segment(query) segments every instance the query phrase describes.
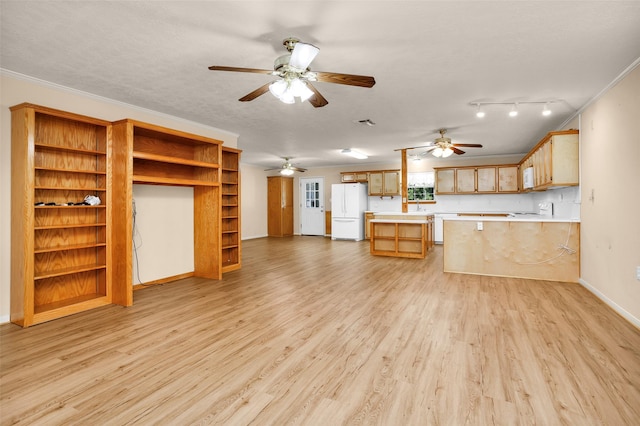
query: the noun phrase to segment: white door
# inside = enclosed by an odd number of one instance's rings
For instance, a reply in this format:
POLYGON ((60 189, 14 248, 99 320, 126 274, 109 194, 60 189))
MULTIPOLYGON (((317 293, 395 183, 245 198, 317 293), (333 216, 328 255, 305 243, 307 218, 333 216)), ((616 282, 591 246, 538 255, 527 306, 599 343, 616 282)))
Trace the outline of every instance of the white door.
POLYGON ((303 235, 325 235, 324 191, 324 177, 317 177, 315 178, 300 178, 300 198, 301 202, 300 211, 300 222, 301 228, 300 233, 303 235))

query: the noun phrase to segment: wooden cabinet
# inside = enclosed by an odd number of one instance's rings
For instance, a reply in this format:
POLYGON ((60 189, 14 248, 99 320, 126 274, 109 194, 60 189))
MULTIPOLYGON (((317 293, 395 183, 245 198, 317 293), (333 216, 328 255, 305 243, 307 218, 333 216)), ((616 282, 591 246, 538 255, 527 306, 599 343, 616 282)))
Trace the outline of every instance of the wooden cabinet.
POLYGON ((518 165, 500 165, 498 166, 483 166, 451 167, 435 168, 436 176, 436 194, 454 194, 505 193, 514 193, 518 192, 518 165))
POLYGON ((368 195, 373 196, 395 196, 400 195, 400 172, 397 170, 385 170, 383 171, 371 171, 368 173, 369 177, 368 182, 368 195))
POLYGON ((554 187, 575 186, 579 184, 579 139, 577 130, 567 130, 569 131, 550 132, 527 154, 520 164, 521 174, 527 167, 533 167, 534 179, 534 185, 533 190, 545 190, 554 187))
POLYGON ((277 176, 269 176, 268 178, 268 236, 281 237, 293 235, 293 177, 277 176))
POLYGON ((496 192, 497 188, 497 180, 496 167, 476 167, 476 192, 481 193, 492 193, 496 192))
POLYGON ((511 166, 497 166, 498 182, 498 192, 503 193, 517 193, 519 189, 518 180, 518 166, 513 165, 511 166))
POLYGON ((240 162, 241 150, 222 146, 222 178, 221 182, 222 186, 221 225, 222 241, 221 251, 222 273, 239 269, 241 266, 241 208, 240 185, 240 170, 239 166, 240 162))
POLYGON ((370 239, 370 228, 371 226, 370 221, 375 217, 373 212, 365 212, 365 239, 370 239))
POLYGON ((445 169, 435 169, 435 175, 436 186, 435 190, 436 194, 455 194, 455 169, 451 168, 445 169))
POLYGON ((456 193, 476 193, 476 174, 474 168, 461 169, 455 169, 456 189, 456 193))
POLYGON ((341 183, 368 183, 369 172, 365 171, 361 171, 359 172, 341 172, 341 183))
POLYGON ((113 123, 114 154, 113 158, 114 182, 114 212, 113 217, 114 229, 114 245, 118 258, 113 267, 114 290, 113 301, 125 305, 133 304, 131 230, 133 226, 132 203, 132 183, 192 187, 194 191, 194 270, 192 276, 214 279, 222 279, 221 252, 221 186, 220 179, 221 141, 133 120, 127 119, 113 123))
POLYGON ((111 303, 111 269, 112 255, 110 218, 112 211, 112 174, 109 166, 112 153, 111 124, 105 121, 30 104, 21 104, 11 108, 12 116, 12 226, 11 241, 12 257, 11 280, 11 321, 25 327, 111 303), (98 197, 101 203, 94 205, 81 204, 87 195, 98 197))
POLYGON ((371 254, 376 255, 413 258, 424 258, 429 247, 429 242, 427 221, 419 220, 372 219, 371 224, 371 231, 370 250, 371 254))

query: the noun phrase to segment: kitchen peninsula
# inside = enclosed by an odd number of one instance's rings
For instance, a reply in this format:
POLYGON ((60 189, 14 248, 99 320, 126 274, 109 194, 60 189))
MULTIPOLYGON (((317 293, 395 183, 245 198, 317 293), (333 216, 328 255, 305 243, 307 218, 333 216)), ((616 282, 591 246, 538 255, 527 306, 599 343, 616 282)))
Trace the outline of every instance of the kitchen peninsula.
POLYGON ((449 272, 546 280, 568 282, 579 282, 579 245, 580 225, 578 220, 531 214, 522 215, 512 214, 505 217, 493 216, 461 216, 445 218, 444 223, 445 242, 444 247, 444 271, 449 272))

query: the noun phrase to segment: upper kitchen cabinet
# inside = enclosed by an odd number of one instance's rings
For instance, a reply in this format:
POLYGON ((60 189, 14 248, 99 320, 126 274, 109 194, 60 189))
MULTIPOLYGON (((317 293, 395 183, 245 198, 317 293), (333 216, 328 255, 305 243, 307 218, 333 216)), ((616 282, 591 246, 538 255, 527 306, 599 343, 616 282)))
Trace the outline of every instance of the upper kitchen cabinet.
POLYGON ((395 196, 400 195, 400 170, 384 170, 382 171, 372 171, 368 173, 369 177, 368 182, 368 195, 373 196, 395 196))
POLYGON ((523 188, 527 190, 544 190, 555 187, 575 186, 579 184, 579 143, 578 130, 549 132, 525 157, 520 164, 523 183, 528 169, 533 168, 533 178, 532 187, 523 188))
POLYGON ((435 176, 436 186, 435 190, 436 194, 455 194, 455 169, 451 168, 443 168, 441 169, 435 169, 435 176))
POLYGON ((436 194, 461 194, 502 193, 513 193, 518 192, 517 173, 518 165, 501 165, 499 166, 486 166, 452 167, 434 168, 436 172, 436 194))
POLYGON ((497 166, 498 182, 498 192, 503 193, 516 193, 519 191, 518 180, 518 166, 514 165, 508 166, 497 166))
POLYGON ((368 183, 369 176, 369 172, 365 171, 361 171, 357 172, 341 172, 341 183, 368 183))

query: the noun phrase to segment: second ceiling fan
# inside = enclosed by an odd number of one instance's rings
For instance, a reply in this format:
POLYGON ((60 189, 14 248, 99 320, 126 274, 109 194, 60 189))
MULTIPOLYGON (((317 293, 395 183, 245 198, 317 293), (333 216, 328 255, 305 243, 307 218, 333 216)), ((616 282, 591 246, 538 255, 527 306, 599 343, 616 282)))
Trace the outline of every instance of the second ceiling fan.
POLYGON ((253 100, 269 91, 284 103, 294 103, 296 98, 307 100, 316 108, 326 106, 328 102, 310 82, 317 82, 333 83, 370 88, 375 84, 375 77, 328 72, 310 71, 309 66, 319 52, 319 48, 310 44, 301 42, 297 39, 289 37, 282 42, 289 53, 279 57, 275 61, 273 70, 210 65, 209 69, 215 71, 227 71, 266 74, 277 76, 277 80, 267 83, 238 100, 245 102, 253 100))
POLYGON ((446 158, 454 153, 458 155, 462 155, 466 152, 458 148, 460 147, 481 148, 484 146, 480 144, 466 144, 452 143, 451 138, 445 137, 446 129, 439 129, 440 137, 435 139, 434 142, 428 145, 411 147, 405 149, 413 149, 426 148, 422 155, 431 152, 433 156, 446 158))

